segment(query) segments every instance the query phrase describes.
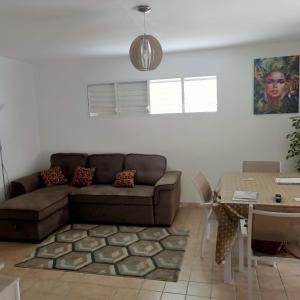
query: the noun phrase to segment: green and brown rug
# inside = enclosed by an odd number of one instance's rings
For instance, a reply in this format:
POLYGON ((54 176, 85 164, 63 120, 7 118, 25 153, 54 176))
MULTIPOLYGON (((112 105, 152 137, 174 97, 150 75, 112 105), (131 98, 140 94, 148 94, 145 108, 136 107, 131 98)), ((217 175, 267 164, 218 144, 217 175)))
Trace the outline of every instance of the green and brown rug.
POLYGON ((79 224, 73 224, 65 227, 49 237, 39 245, 31 256, 15 266, 20 267, 62 270, 106 275, 127 276, 140 277, 151 279, 169 281, 177 281, 187 242, 188 232, 184 230, 160 227, 145 227, 79 224))

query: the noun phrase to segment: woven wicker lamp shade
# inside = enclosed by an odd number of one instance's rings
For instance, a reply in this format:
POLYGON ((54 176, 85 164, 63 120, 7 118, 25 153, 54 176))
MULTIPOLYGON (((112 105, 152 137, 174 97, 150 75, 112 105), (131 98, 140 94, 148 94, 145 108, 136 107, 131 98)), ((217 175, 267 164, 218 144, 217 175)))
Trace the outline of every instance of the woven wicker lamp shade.
POLYGON ((132 42, 129 53, 130 55, 130 59, 135 68, 141 71, 146 71, 155 69, 160 63, 162 59, 162 49, 160 44, 158 40, 154 37, 150 35, 140 35, 132 42))
POLYGON ((162 59, 162 48, 159 42, 156 38, 151 35, 146 34, 146 26, 145 15, 151 11, 151 7, 147 5, 139 5, 134 8, 138 11, 144 13, 144 34, 139 36, 135 38, 131 45, 129 52, 130 59, 135 68, 141 71, 145 71, 154 70, 160 63, 162 59))

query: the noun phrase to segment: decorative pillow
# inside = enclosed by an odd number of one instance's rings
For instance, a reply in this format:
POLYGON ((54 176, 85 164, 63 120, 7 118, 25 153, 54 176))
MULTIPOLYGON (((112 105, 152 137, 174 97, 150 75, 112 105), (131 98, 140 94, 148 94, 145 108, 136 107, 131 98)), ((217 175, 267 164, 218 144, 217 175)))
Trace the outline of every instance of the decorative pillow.
POLYGON ((63 174, 60 166, 56 166, 46 170, 42 171, 40 174, 42 178, 42 179, 46 186, 51 186, 63 184, 67 183, 67 180, 63 174))
POLYGON ((127 170, 117 173, 116 178, 114 184, 115 187, 134 187, 134 177, 136 173, 136 170, 127 170))
POLYGON ((87 186, 92 184, 96 168, 86 168, 78 166, 77 166, 75 170, 74 176, 71 184, 78 187, 87 186))

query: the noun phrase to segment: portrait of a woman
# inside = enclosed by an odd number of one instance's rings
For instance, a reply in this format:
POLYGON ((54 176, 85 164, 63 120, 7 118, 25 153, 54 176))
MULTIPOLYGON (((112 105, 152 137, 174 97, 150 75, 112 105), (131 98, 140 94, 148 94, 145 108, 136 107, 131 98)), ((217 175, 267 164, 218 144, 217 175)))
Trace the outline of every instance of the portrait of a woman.
POLYGON ((284 57, 260 59, 255 59, 254 74, 254 113, 259 114, 294 113, 299 113, 299 56, 287 56, 289 57, 284 57))

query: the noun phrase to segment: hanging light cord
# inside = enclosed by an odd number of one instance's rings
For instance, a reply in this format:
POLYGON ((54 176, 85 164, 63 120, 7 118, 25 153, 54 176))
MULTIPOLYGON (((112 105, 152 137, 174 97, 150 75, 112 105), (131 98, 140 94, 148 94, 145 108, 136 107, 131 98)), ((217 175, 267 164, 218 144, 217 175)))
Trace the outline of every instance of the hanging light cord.
POLYGON ((144 12, 144 35, 146 35, 146 12, 144 12))

